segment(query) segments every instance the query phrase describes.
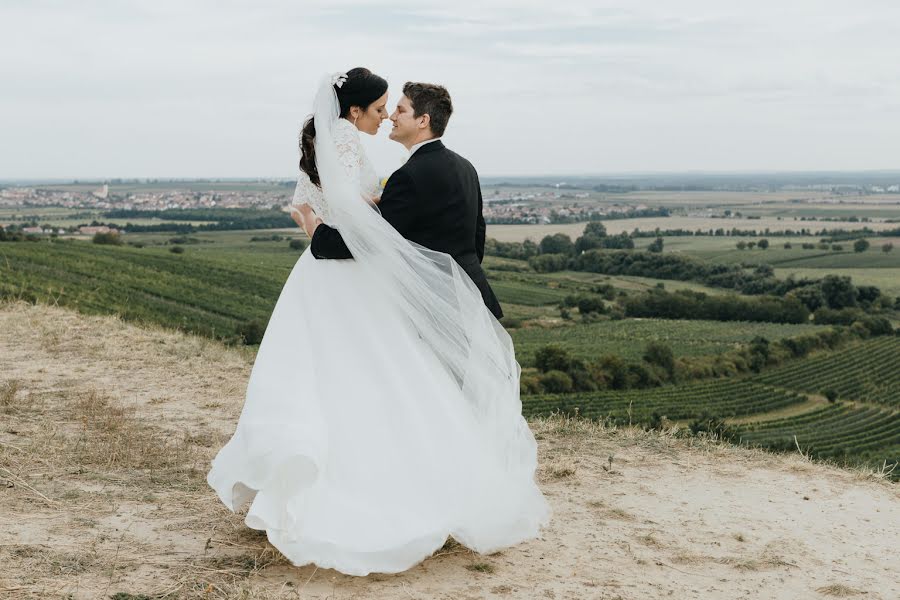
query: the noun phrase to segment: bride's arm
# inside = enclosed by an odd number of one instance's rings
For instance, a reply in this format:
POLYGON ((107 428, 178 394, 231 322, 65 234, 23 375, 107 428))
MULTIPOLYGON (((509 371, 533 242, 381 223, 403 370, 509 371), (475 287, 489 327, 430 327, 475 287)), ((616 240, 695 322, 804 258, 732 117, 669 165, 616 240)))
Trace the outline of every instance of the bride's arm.
POLYGON ((305 231, 311 239, 316 228, 322 221, 316 214, 309 204, 291 205, 291 217, 299 227, 305 231))

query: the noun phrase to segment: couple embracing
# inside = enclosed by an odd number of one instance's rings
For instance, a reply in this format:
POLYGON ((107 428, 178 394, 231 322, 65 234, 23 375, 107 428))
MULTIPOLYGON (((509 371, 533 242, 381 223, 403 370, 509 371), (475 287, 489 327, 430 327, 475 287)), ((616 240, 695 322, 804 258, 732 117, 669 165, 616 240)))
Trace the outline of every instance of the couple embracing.
POLYGON ((536 441, 521 413, 518 366, 510 337, 497 320, 503 313, 481 267, 486 234, 478 174, 467 160, 446 148, 440 140, 453 109, 447 89, 431 84, 407 83, 396 107, 388 117, 388 82, 364 68, 326 77, 316 95, 313 114, 301 132, 301 172, 292 203, 292 216, 313 239, 285 282, 257 354, 236 432, 215 458, 207 480, 228 508, 235 511, 249 503, 244 522, 251 528, 265 530, 271 543, 296 565, 314 564, 353 575, 402 572, 432 554, 450 536, 479 553, 490 553, 536 536, 549 519, 550 510, 534 479, 537 460, 536 441), (410 150, 406 164, 390 176, 383 190, 359 139, 360 132, 374 135, 387 117, 393 124, 390 137, 410 150))

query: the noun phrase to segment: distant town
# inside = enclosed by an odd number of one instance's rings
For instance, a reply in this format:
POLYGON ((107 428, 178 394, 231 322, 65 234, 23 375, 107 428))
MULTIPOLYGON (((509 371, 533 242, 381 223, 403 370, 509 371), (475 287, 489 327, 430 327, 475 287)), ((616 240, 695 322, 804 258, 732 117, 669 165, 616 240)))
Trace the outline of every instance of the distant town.
MULTIPOLYGON (((900 204, 900 171, 851 173, 687 174, 666 174, 625 177, 571 177, 564 181, 552 177, 482 178, 483 212, 487 224, 547 225, 636 218, 679 216, 713 218, 742 217, 740 210, 758 202, 827 205, 860 203, 884 206, 900 204), (732 210, 719 198, 738 192, 746 205, 732 210), (690 192, 693 205, 684 204, 684 194, 690 192)), ((149 231, 156 221, 205 221, 209 215, 191 217, 189 212, 214 211, 221 217, 231 211, 256 214, 281 214, 290 203, 295 182, 285 179, 229 180, 216 179, 202 180, 111 179, 106 181, 35 182, 0 182, 0 227, 12 227, 33 234, 84 234, 109 233, 129 226, 128 231, 149 231)), ((793 220, 886 220, 896 222, 896 215, 883 211, 855 217, 845 213, 856 210, 850 207, 832 217, 785 211, 793 220)), ((263 227, 279 227, 273 220, 263 227)))
MULTIPOLYGON (((107 183, 88 190, 59 189, 38 187, 10 187, 0 190, 0 208, 21 208, 23 216, 27 218, 29 208, 58 208, 89 211, 123 210, 152 211, 172 211, 196 209, 282 209, 289 204, 293 189, 287 188, 270 190, 198 191, 176 189, 152 190, 123 194, 112 194, 107 183)), ((605 218, 622 218, 628 216, 664 216, 665 211, 654 210, 644 204, 614 204, 598 206, 593 200, 599 199, 599 194, 589 191, 575 191, 564 187, 560 188, 522 190, 495 188, 485 189, 483 214, 489 224, 542 224, 576 222, 605 218)), ((33 233, 45 232, 38 227, 33 227, 33 233)))

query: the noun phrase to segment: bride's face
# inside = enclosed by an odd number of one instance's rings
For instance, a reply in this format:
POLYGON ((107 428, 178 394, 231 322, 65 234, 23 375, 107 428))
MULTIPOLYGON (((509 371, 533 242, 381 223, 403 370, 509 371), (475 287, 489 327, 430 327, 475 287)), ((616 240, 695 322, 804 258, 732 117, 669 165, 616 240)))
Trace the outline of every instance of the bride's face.
MULTIPOLYGON (((388 118, 387 107, 388 94, 386 93, 371 104, 364 112, 355 106, 350 112, 357 112, 358 116, 356 119, 355 124, 359 131, 372 135, 376 134, 382 121, 388 118)), ((351 114, 351 122, 353 120, 351 114)))

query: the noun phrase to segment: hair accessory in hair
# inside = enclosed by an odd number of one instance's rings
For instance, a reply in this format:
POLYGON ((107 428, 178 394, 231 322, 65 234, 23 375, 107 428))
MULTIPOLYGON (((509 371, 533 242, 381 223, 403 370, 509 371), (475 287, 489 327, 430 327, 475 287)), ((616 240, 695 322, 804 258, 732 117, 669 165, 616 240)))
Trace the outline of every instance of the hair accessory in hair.
POLYGON ((348 77, 346 73, 336 73, 332 75, 331 81, 332 85, 337 86, 335 87, 341 88, 346 81, 348 77))

